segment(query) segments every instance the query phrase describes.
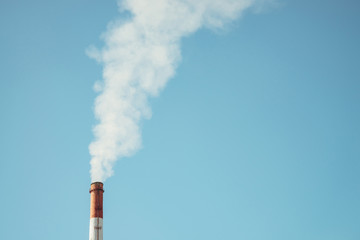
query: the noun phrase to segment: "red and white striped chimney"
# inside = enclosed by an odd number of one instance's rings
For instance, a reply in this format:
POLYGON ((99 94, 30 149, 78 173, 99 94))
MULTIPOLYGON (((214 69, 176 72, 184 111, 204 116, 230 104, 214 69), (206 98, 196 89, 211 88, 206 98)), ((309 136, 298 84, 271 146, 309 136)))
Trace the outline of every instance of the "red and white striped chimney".
POLYGON ((91 196, 90 209, 90 223, 89 236, 89 240, 103 240, 103 191, 104 193, 103 187, 103 183, 101 182, 95 182, 91 184, 90 192, 91 196))

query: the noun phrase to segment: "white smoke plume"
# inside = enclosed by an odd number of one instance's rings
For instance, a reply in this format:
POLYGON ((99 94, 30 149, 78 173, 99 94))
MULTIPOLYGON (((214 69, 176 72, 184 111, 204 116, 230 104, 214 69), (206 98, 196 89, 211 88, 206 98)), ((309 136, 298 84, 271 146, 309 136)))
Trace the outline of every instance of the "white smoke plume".
POLYGON ((92 48, 88 49, 88 55, 103 64, 103 81, 94 85, 95 90, 100 92, 95 101, 95 113, 98 123, 93 129, 95 138, 89 147, 91 157, 91 175, 92 181, 104 181, 113 174, 113 166, 116 160, 134 154, 141 146, 141 134, 139 123, 142 119, 151 117, 151 110, 148 104, 148 98, 157 96, 164 87, 169 79, 174 76, 175 70, 181 58, 180 47, 180 39, 204 27, 212 29, 222 28, 226 23, 239 17, 243 11, 254 4, 256 0, 125 0, 119 2, 119 11, 128 11, 131 15, 130 20, 116 21, 110 23, 107 30, 103 35, 105 46, 101 49, 92 48))

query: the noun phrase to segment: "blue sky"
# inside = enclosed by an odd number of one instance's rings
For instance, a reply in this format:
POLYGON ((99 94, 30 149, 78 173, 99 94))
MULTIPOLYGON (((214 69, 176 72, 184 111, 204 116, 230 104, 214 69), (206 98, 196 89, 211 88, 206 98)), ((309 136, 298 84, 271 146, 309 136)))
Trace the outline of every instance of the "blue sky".
MULTIPOLYGON (((360 238, 360 187, 360 126, 360 90, 359 41, 360 4, 356 0, 302 1, 283 1, 276 7, 268 7, 261 13, 246 12, 241 18, 227 26, 226 30, 214 33, 204 28, 182 40, 182 60, 175 75, 158 98, 151 99, 153 118, 142 122, 143 148, 135 155, 117 162, 114 176, 105 181, 104 210, 104 238, 129 240, 238 239, 265 240, 300 239, 353 240, 360 238)), ((93 139, 91 130, 95 123, 93 105, 96 94, 93 90, 94 82, 101 79, 102 67, 84 53, 90 45, 103 46, 99 35, 105 31, 107 23, 119 15, 115 1, 6 1, 0 2, 0 65, 2 77, 0 83, 0 145, 0 179, 3 185, 0 201, 4 211, 0 222, 3 239, 88 239, 90 170, 88 146, 93 139)))

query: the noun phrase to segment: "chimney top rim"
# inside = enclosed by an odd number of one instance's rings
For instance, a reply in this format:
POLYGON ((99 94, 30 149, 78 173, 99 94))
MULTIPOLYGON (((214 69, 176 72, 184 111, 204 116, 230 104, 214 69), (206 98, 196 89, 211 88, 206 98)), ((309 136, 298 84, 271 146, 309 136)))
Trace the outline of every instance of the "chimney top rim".
POLYGON ((91 183, 91 185, 96 184, 102 184, 103 186, 103 182, 100 182, 99 181, 91 183))

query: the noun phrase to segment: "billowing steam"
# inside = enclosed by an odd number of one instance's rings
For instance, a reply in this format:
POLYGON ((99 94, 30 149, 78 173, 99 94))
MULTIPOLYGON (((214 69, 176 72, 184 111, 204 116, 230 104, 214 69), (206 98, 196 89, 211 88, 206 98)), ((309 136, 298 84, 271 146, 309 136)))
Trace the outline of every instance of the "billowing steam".
POLYGON ((131 12, 131 20, 115 21, 109 24, 107 31, 103 35, 105 46, 99 50, 91 47, 88 51, 88 55, 103 64, 103 82, 95 84, 95 90, 101 92, 95 101, 95 115, 99 122, 93 129, 95 139, 89 146, 91 157, 91 175, 92 181, 104 181, 113 174, 113 165, 117 159, 130 156, 136 152, 141 146, 141 134, 139 123, 142 119, 151 117, 151 110, 148 104, 148 98, 157 96, 164 87, 169 79, 174 76, 175 70, 181 58, 180 47, 180 39, 204 27, 212 29, 222 28, 225 23, 235 19, 247 8, 254 4, 255 0, 125 0, 119 2, 120 10, 131 12))

